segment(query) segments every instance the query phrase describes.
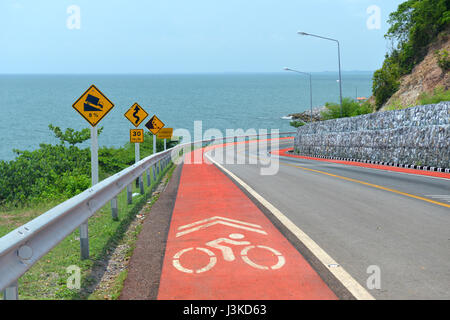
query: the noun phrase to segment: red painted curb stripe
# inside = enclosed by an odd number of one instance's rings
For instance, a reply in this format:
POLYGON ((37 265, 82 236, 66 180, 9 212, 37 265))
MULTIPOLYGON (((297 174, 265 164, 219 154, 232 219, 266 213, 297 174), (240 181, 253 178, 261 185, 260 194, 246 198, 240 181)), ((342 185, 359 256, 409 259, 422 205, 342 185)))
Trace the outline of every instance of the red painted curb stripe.
MULTIPOLYGON (((158 300, 273 300, 338 299, 302 256, 248 197, 223 173, 213 165, 203 164, 185 164, 183 168, 169 232, 159 289, 158 300), (220 249, 208 245, 212 240, 230 238, 230 234, 240 234, 246 237, 233 241, 247 241, 251 244, 236 245, 221 243, 231 248, 234 255, 235 261, 225 261, 224 255, 220 249), (245 259, 262 266, 273 266, 281 261, 279 256, 269 251, 267 247, 275 250, 285 258, 285 264, 278 269, 261 270, 250 265, 245 259), (215 264, 210 270, 200 273, 190 273, 182 272, 174 266, 174 261, 187 270, 197 271, 209 264, 215 264), (214 217, 221 217, 197 224, 196 222, 214 217), (212 224, 197 231, 191 231, 195 228, 212 224), (252 245, 265 247, 248 248, 252 245)), ((201 149, 193 152, 205 152, 201 149)), ((186 153, 186 158, 192 156, 186 153)))
POLYGON ((352 162, 348 161, 318 158, 305 156, 295 155, 286 152, 293 150, 293 148, 288 148, 280 150, 276 151, 273 151, 272 154, 287 157, 298 158, 302 159, 318 161, 335 163, 353 166, 369 168, 382 170, 396 172, 406 173, 418 175, 429 176, 450 179, 450 174, 446 173, 429 171, 425 171, 414 169, 387 166, 383 165, 371 164, 359 162, 352 162))

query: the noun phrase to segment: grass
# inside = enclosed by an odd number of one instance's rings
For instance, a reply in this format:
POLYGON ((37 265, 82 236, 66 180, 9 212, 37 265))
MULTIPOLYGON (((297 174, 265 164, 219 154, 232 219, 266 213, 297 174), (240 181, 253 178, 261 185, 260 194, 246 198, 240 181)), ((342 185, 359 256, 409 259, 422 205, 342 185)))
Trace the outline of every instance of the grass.
POLYGON ((443 87, 434 89, 433 93, 431 94, 423 93, 420 97, 420 105, 435 104, 436 104, 443 101, 450 101, 450 90, 445 90, 443 87))
POLYGON ((442 87, 434 89, 433 93, 423 93, 419 96, 419 100, 416 104, 408 105, 403 105, 399 99, 395 100, 389 105, 385 107, 385 111, 389 111, 400 110, 416 106, 423 105, 436 104, 445 101, 450 101, 450 90, 446 90, 442 87))
POLYGON ((408 108, 413 107, 413 105, 403 105, 400 100, 401 99, 396 99, 398 100, 395 100, 389 105, 385 107, 385 111, 389 111, 400 110, 408 108))
POLYGON ((0 237, 1 237, 18 227, 33 219, 52 208, 59 204, 61 202, 53 201, 54 202, 37 204, 36 206, 28 206, 18 209, 4 210, 0 210, 0 237))
MULTIPOLYGON (((119 220, 114 221, 111 216, 111 208, 109 203, 89 219, 90 259, 81 261, 80 256, 80 245, 78 228, 42 258, 26 273, 19 280, 19 299, 45 300, 66 299, 88 299, 92 292, 88 291, 96 281, 92 273, 95 266, 112 252, 116 246, 122 242, 128 227, 143 206, 151 199, 151 205, 156 201, 158 197, 151 198, 151 191, 168 171, 171 176, 174 166, 168 166, 157 178, 149 189, 144 181, 145 194, 134 197, 131 205, 127 205, 126 189, 118 195, 119 220), (66 268, 74 265, 81 269, 81 290, 69 289, 66 284, 70 274, 66 272, 66 268)), ((0 212, 0 236, 2 236, 46 211, 56 204, 51 204, 36 208, 30 208, 14 211, 0 212)), ((126 277, 126 272, 122 272, 116 280, 113 287, 109 293, 110 298, 118 298, 124 281, 126 277)), ((137 228, 131 239, 124 240, 134 242, 141 228, 137 228)), ((139 193, 139 189, 133 184, 133 193, 139 193)), ((126 254, 132 256, 132 250, 126 254)), ((101 298, 97 295, 91 298, 101 298)))

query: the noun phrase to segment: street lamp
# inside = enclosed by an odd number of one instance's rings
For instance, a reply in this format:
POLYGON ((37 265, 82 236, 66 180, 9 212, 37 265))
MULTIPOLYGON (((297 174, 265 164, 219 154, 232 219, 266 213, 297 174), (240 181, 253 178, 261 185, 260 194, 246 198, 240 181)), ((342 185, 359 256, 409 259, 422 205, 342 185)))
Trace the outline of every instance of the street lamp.
POLYGON ((310 73, 303 72, 292 69, 285 67, 287 68, 284 68, 285 71, 289 71, 301 74, 308 75, 310 80, 310 109, 311 107, 310 121, 312 124, 313 120, 313 113, 312 88, 312 74, 310 73))
POLYGON ((341 68, 340 47, 340 44, 338 40, 320 36, 299 31, 298 34, 304 36, 310 36, 319 38, 336 42, 338 46, 338 54, 339 72, 339 76, 340 96, 340 100, 341 114, 341 118, 343 114, 342 103, 343 105, 342 91, 342 87, 341 68))

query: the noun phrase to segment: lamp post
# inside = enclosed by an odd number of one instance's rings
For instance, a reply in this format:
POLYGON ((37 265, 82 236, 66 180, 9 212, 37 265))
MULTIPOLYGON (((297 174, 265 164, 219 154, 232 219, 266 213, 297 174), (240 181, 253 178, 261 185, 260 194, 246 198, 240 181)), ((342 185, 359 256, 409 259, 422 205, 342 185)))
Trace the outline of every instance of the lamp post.
POLYGON ((301 74, 307 75, 309 76, 310 84, 310 110, 311 112, 310 116, 310 120, 311 124, 313 121, 313 113, 312 88, 312 74, 310 73, 303 72, 292 69, 285 67, 287 68, 284 68, 285 71, 289 71, 301 74))
POLYGON ((342 86, 341 67, 340 48, 340 44, 338 40, 330 38, 320 36, 303 32, 298 32, 299 35, 306 36, 310 36, 319 38, 327 40, 336 42, 338 46, 338 56, 339 72, 339 76, 340 96, 340 100, 341 114, 341 118, 343 114, 342 103, 343 105, 342 90, 342 86))

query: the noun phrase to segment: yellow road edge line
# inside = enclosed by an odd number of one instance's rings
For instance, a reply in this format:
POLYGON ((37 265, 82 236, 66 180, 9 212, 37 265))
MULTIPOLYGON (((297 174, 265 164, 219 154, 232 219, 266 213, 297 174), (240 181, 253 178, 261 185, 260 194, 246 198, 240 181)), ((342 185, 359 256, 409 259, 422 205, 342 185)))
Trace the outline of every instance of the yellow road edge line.
POLYGON ((327 269, 331 273, 332 273, 339 282, 358 300, 375 300, 375 298, 362 286, 341 266, 338 268, 329 267, 339 264, 330 256, 313 240, 280 211, 243 181, 231 172, 215 161, 206 153, 205 157, 233 179, 239 184, 265 207, 290 231, 308 248, 327 269))
POLYGON ((312 172, 319 173, 326 175, 344 180, 353 182, 369 186, 375 188, 405 196, 413 198, 431 203, 449 208, 450 208, 450 205, 440 202, 436 201, 426 198, 414 195, 397 190, 366 182, 333 174, 318 170, 308 168, 296 165, 285 163, 280 161, 280 164, 287 166, 293 167, 312 172))

